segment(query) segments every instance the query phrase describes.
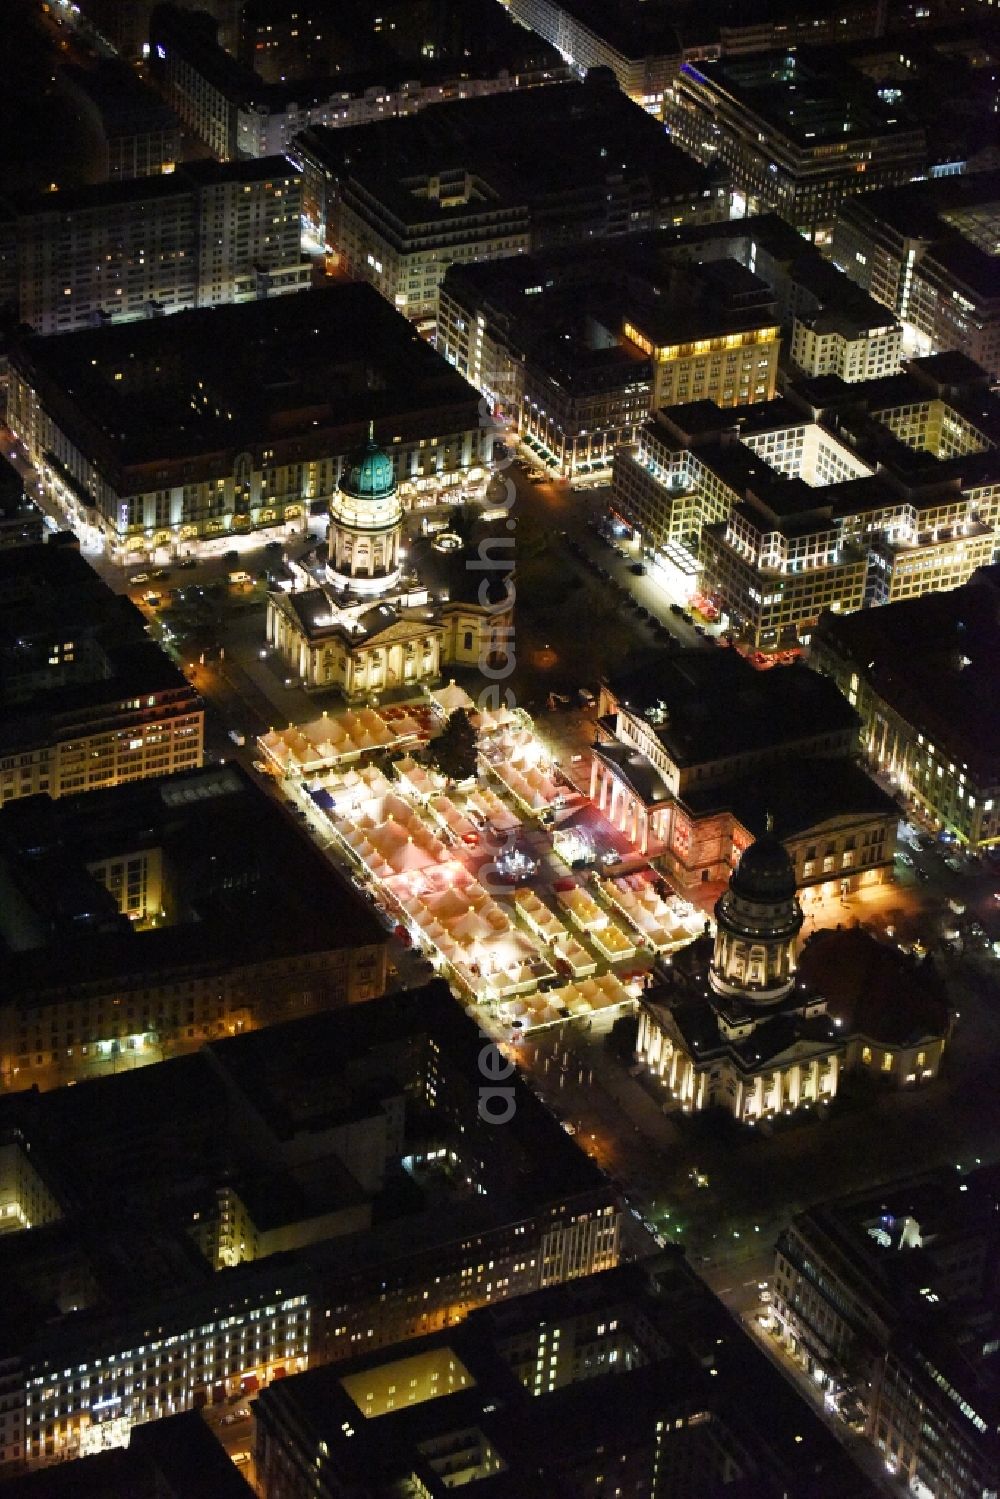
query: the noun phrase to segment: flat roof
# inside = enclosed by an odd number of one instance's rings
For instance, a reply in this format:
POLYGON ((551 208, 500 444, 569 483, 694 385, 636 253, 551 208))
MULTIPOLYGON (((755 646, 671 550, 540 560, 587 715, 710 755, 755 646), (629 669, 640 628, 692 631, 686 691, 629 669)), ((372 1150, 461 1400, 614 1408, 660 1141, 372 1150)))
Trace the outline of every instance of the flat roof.
MULTIPOLYGON (((382 26, 382 9, 376 0, 346 0, 312 10, 311 25, 324 28, 316 40, 341 40, 332 70, 307 76, 297 72, 281 81, 265 81, 249 66, 236 60, 212 39, 216 28, 173 8, 167 19, 159 22, 163 35, 231 100, 251 104, 277 114, 296 107, 300 110, 328 102, 333 106, 364 95, 370 89, 392 89, 417 83, 424 88, 457 86, 470 78, 495 77, 502 74, 564 77, 568 69, 556 48, 518 23, 491 0, 458 0, 438 6, 424 16, 420 28, 382 26)), ((261 15, 247 17, 250 26, 270 20, 265 6, 261 15)), ((445 102, 454 102, 449 88, 445 102)))
POLYGON ((942 240, 934 246, 925 259, 925 264, 939 267, 951 286, 961 286, 970 290, 987 302, 1000 302, 1000 257, 988 253, 965 237, 956 237, 942 240))
POLYGON ((843 1024, 847 1033, 859 1034, 886 1045, 906 1046, 931 1037, 945 1037, 949 1029, 949 1007, 944 983, 937 969, 927 959, 920 962, 859 928, 839 930, 818 930, 807 937, 798 958, 799 972, 806 982, 826 997, 830 1013, 843 1024))
POLYGON ((751 778, 686 792, 679 798, 696 816, 729 809, 756 839, 763 836, 772 822, 774 835, 781 841, 793 838, 830 820, 847 816, 891 815, 898 812, 897 803, 850 758, 795 760, 772 767, 763 767, 751 778))
POLYGON ((301 1431, 308 1450, 324 1439, 346 1471, 368 1482, 421 1472, 420 1456, 459 1431, 479 1431, 502 1462, 498 1474, 478 1480, 483 1493, 501 1499, 535 1499, 535 1480, 541 1476, 547 1494, 558 1491, 609 1442, 637 1450, 645 1444, 659 1417, 684 1410, 711 1412, 720 1444, 738 1443, 758 1480, 791 1486, 799 1499, 857 1499, 868 1492, 867 1482, 814 1413, 675 1251, 667 1250, 638 1267, 624 1266, 473 1311, 461 1326, 422 1337, 406 1345, 408 1360, 435 1360, 446 1373, 448 1358, 459 1360, 476 1383, 433 1400, 410 1404, 403 1381, 393 1375, 397 1350, 378 1350, 272 1384, 260 1397, 261 1420, 301 1431), (550 1328, 564 1326, 573 1337, 573 1319, 587 1317, 574 1333, 583 1337, 590 1320, 617 1328, 641 1357, 618 1372, 588 1371, 534 1397, 517 1376, 518 1355, 509 1346, 524 1336, 530 1349, 550 1328), (397 1384, 396 1407, 372 1425, 360 1419, 345 1394, 344 1385, 372 1395, 390 1378, 397 1384))
POLYGON ((626 98, 612 82, 596 75, 586 82, 557 82, 543 88, 519 89, 499 95, 450 102, 446 109, 426 109, 411 115, 348 128, 312 127, 300 137, 303 148, 337 176, 365 178, 372 173, 396 179, 432 173, 442 164, 463 168, 490 184, 507 203, 527 203, 537 212, 547 200, 559 208, 572 193, 603 194, 605 185, 630 180, 645 181, 654 198, 701 192, 712 179, 707 169, 674 146, 656 121, 626 98), (538 151, 539 138, 545 139, 546 150, 538 151))
POLYGON ((173 111, 138 75, 135 70, 119 59, 103 59, 91 68, 66 63, 61 70, 63 76, 90 99, 102 115, 103 122, 112 138, 118 133, 139 133, 173 129, 179 134, 182 126, 173 111))
MULTIPOLYGON (((707 82, 714 92, 727 94, 804 150, 815 150, 829 144, 875 137, 917 133, 923 137, 923 128, 902 102, 890 106, 881 99, 875 83, 836 51, 799 49, 731 56, 712 62, 682 65, 681 74, 707 82)), ((849 166, 846 158, 834 164, 849 166)))
POLYGON ((140 988, 177 967, 201 971, 247 967, 292 954, 382 945, 387 936, 365 900, 335 872, 313 843, 260 787, 234 762, 52 799, 42 796, 12 801, 0 811, 0 850, 9 878, 38 909, 54 915, 49 940, 0 952, 0 969, 7 998, 23 1001, 74 981, 109 982, 116 978, 124 988, 140 988), (70 936, 60 915, 68 881, 90 864, 130 849, 153 846, 162 850, 165 881, 170 885, 172 917, 168 924, 137 932, 127 921, 70 936), (253 826, 256 840, 249 846, 246 828, 253 826))
POLYGON ((173 661, 148 637, 142 614, 126 595, 114 593, 76 548, 39 544, 0 551, 0 749, 7 753, 73 732, 75 717, 93 717, 135 695, 168 693, 189 701, 191 711, 201 710, 201 699, 173 661), (72 641, 75 658, 50 672, 51 645, 72 641))
POLYGON ((609 689, 628 711, 645 718, 673 761, 682 768, 789 744, 826 732, 837 736, 858 730, 859 718, 833 683, 798 664, 759 673, 734 650, 688 650, 660 658, 653 669, 617 675, 608 681, 609 689))
MULTIPOLYGON (((360 442, 374 419, 376 439, 388 446, 401 431, 414 436, 477 426, 479 397, 475 390, 368 283, 352 282, 249 303, 192 311, 49 337, 27 336, 11 351, 11 360, 44 399, 53 418, 97 463, 118 471, 197 457, 228 474, 235 454, 270 446, 305 461, 360 442)), ((140 474, 116 473, 123 493, 155 488, 158 475, 148 469, 140 474)))
POLYGON ((949 228, 945 215, 1000 203, 1000 170, 956 174, 943 177, 917 181, 864 193, 849 199, 841 211, 849 217, 859 216, 884 223, 898 234, 911 238, 935 240, 945 234, 949 228))

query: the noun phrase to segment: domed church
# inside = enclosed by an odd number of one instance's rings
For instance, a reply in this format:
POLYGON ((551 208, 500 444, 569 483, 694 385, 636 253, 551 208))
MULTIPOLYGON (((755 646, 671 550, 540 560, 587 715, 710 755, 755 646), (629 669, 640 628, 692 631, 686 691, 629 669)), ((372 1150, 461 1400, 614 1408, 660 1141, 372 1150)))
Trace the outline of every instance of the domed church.
POLYGON ((457 548, 447 556, 428 537, 414 539, 403 553, 404 517, 392 458, 378 443, 371 423, 366 438, 345 460, 337 489, 330 498, 325 581, 317 586, 303 569, 299 576, 307 586, 268 593, 267 640, 285 666, 309 692, 337 690, 350 701, 376 701, 384 693, 403 693, 440 682, 442 666, 482 667, 505 659, 512 633, 513 588, 506 576, 513 571, 513 558, 490 569, 494 574, 484 592, 482 569, 469 567, 462 538, 452 537, 457 548))
POLYGON ((674 956, 670 981, 647 991, 640 1008, 637 1053, 653 1074, 661 1078, 686 1113, 716 1106, 751 1126, 805 1108, 823 1108, 836 1094, 843 1071, 863 1071, 892 1087, 917 1087, 936 1078, 951 1025, 947 1008, 934 993, 931 977, 895 948, 857 929, 818 932, 806 945, 803 961, 808 977, 799 972, 798 949, 803 920, 791 858, 770 829, 746 849, 715 909, 716 936, 700 938, 674 956), (819 977, 822 989, 808 981, 819 977))
POLYGON ((653 1072, 664 1078, 686 1112, 719 1106, 747 1124, 834 1098, 845 1048, 839 1029, 826 1012, 826 1001, 797 978, 797 945, 803 921, 792 863, 783 845, 770 832, 747 848, 715 908, 716 934, 706 966, 705 939, 675 956, 676 981, 671 985, 649 991, 641 1007, 638 1050, 653 1072))

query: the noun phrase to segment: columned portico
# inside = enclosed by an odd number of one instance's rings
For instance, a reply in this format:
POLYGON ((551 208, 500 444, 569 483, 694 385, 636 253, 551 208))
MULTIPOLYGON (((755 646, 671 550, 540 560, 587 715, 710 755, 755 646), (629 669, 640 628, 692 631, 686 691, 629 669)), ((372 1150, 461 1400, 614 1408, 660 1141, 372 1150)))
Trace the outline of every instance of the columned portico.
POLYGON ((669 795, 653 765, 634 750, 625 751, 618 745, 602 745, 594 749, 591 762, 590 799, 613 826, 627 838, 643 856, 649 855, 653 844, 665 842, 671 813, 669 795))

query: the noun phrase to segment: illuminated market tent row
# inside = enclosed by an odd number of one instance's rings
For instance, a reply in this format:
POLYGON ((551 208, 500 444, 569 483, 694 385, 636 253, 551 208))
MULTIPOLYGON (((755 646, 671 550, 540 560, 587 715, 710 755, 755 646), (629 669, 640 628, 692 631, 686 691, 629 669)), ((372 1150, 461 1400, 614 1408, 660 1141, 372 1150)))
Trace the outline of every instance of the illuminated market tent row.
POLYGON ((653 880, 643 873, 598 881, 597 888, 602 897, 659 953, 670 951, 688 943, 700 934, 704 925, 704 918, 689 903, 674 895, 663 898, 658 894, 653 880))
POLYGON ((633 1001, 631 992, 615 974, 607 973, 561 986, 546 993, 519 997, 502 1005, 501 1010, 503 1018, 513 1024, 519 1022, 522 1030, 527 1033, 536 1028, 559 1023, 568 1018, 584 1018, 630 1006, 633 1001))
POLYGON ((536 812, 551 805, 561 797, 562 793, 554 777, 552 762, 530 728, 518 727, 507 731, 493 754, 487 754, 487 761, 492 771, 520 805, 530 812, 536 812))
POLYGON ((404 792, 420 803, 425 803, 445 786, 445 778, 440 773, 428 768, 408 755, 396 762, 394 767, 396 775, 404 792))
MULTIPOLYGON (((326 783, 327 807, 337 838, 382 888, 389 909, 446 963, 459 986, 477 1001, 536 990, 540 982, 555 977, 557 961, 576 979, 596 973, 597 960, 531 890, 517 890, 513 903, 532 935, 519 931, 504 907, 496 902, 380 771, 349 772, 326 783)), ((610 961, 634 955, 635 948, 604 916, 602 954, 610 961)), ((435 810, 444 804, 457 820, 446 824, 450 828, 462 826, 463 815, 448 798, 432 799, 435 810)))
POLYGON ((651 885, 633 887, 634 877, 589 888, 575 881, 557 882, 547 897, 522 882, 536 870, 539 861, 509 836, 491 864, 494 874, 509 881, 512 899, 496 900, 476 874, 491 833, 515 835, 528 820, 564 797, 548 750, 535 738, 529 717, 518 709, 476 714, 481 770, 492 769, 498 782, 456 789, 413 753, 463 700, 454 684, 422 702, 343 712, 261 738, 261 750, 295 796, 307 789, 314 806, 328 820, 334 840, 371 881, 385 919, 402 927, 430 954, 468 1002, 496 1005, 516 995, 528 996, 563 977, 569 984, 593 981, 601 968, 630 960, 642 949, 665 948, 701 926, 683 922, 690 909, 660 899, 651 885), (366 751, 407 750, 390 769, 358 762, 366 751))
POLYGON ((427 695, 442 717, 447 718, 454 712, 460 710, 473 711, 475 707, 474 701, 464 689, 452 678, 444 687, 434 690, 428 690, 427 695))
POLYGON ((329 787, 332 802, 326 809, 336 835, 344 847, 383 888, 390 909, 447 963, 460 986, 479 999, 531 989, 555 972, 535 940, 516 930, 511 918, 461 862, 452 857, 444 842, 386 779, 367 783, 358 775, 368 794, 345 807, 329 787))
POLYGON ((315 774, 373 750, 387 750, 416 745, 426 738, 426 729, 417 718, 407 715, 389 720, 375 709, 364 708, 335 715, 324 714, 319 718, 303 725, 293 725, 283 730, 271 730, 257 740, 265 762, 280 774, 315 774))

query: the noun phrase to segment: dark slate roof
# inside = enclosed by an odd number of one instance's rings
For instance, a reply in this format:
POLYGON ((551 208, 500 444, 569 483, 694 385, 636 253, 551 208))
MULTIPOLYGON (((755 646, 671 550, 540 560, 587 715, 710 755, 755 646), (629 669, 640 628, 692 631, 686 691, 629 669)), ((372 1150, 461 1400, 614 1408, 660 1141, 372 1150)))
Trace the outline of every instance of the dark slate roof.
POLYGON ((946 1034, 949 1024, 949 1011, 943 983, 929 961, 918 962, 860 929, 818 931, 804 946, 799 961, 801 975, 827 998, 830 1014, 842 1020, 845 1031, 864 1035, 883 1044, 903 1045, 946 1034))
POLYGON ((894 799, 849 758, 830 759, 805 759, 762 768, 751 778, 686 792, 681 799, 695 817, 730 809, 743 826, 757 838, 764 833, 770 814, 776 837, 788 840, 833 818, 850 815, 889 815, 897 808, 894 799))
POLYGON ((676 764, 687 766, 793 742, 824 733, 838 734, 855 729, 859 719, 833 684, 802 666, 778 668, 765 673, 756 672, 737 652, 690 650, 659 658, 654 669, 617 675, 607 683, 613 695, 637 716, 656 715, 662 703, 667 717, 649 724, 676 764))

